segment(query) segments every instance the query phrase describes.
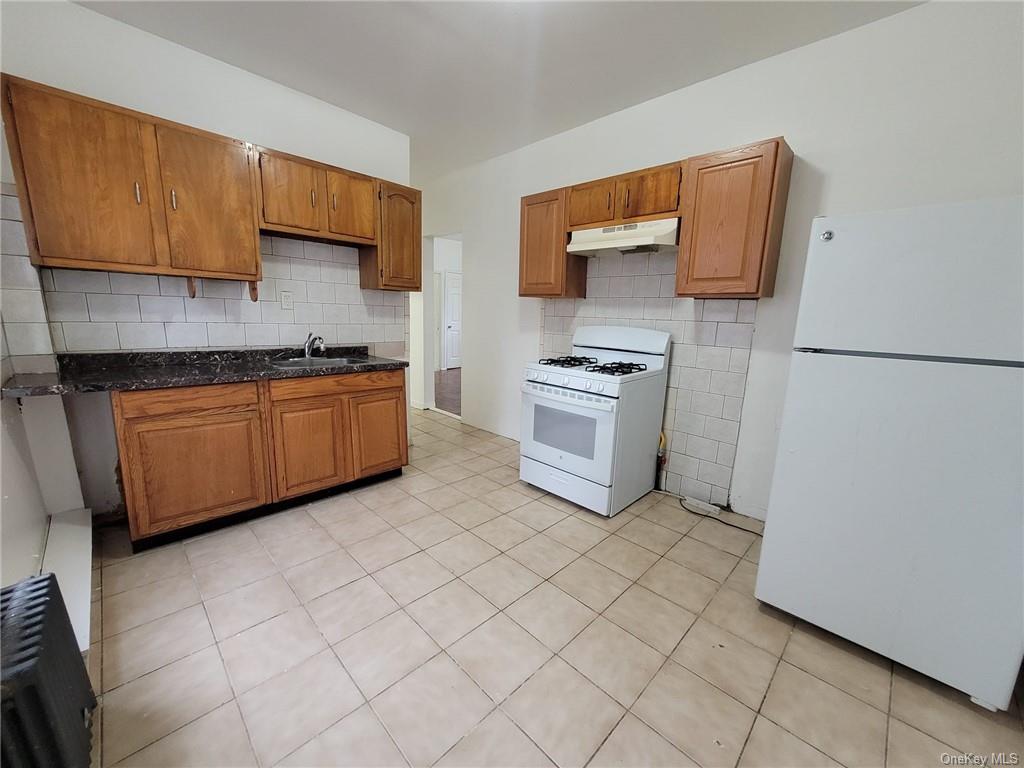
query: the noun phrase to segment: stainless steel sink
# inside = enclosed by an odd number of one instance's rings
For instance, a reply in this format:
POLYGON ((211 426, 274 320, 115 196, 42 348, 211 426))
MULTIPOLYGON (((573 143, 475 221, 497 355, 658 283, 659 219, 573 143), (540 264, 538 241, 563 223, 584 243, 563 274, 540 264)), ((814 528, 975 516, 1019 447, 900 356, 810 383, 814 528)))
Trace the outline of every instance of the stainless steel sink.
POLYGON ((317 368, 322 367, 331 367, 352 364, 362 362, 358 358, 340 357, 298 357, 288 359, 275 361, 271 364, 275 367, 285 369, 317 368))

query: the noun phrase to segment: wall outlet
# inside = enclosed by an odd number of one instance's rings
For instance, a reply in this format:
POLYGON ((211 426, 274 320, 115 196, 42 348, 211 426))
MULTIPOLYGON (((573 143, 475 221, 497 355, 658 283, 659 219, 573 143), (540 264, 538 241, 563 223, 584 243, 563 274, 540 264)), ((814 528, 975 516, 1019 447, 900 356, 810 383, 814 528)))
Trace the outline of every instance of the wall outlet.
POLYGON ((294 298, 292 292, 284 291, 279 294, 282 309, 289 310, 294 308, 294 298))

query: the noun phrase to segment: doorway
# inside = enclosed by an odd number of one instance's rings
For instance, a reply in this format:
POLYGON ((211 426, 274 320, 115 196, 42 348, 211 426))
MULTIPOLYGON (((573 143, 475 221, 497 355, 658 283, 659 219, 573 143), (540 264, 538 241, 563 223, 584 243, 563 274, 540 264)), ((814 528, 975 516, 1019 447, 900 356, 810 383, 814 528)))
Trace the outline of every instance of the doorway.
POLYGON ((434 238, 434 316, 435 320, 434 339, 434 359, 436 363, 434 374, 434 400, 436 408, 457 416, 461 415, 462 320, 462 244, 460 234, 434 238))

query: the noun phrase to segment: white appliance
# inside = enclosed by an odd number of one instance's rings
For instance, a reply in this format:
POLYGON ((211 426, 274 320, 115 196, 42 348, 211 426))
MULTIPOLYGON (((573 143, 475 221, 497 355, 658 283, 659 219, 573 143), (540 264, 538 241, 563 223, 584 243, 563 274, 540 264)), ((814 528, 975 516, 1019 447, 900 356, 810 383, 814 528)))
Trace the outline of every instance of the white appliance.
POLYGON ((608 249, 624 251, 640 248, 652 250, 677 246, 679 218, 671 218, 660 220, 573 231, 566 251, 584 255, 595 255, 599 250, 608 249))
POLYGON ((1024 652, 1024 279, 1022 198, 967 202, 891 212, 817 218, 813 223, 756 591, 758 598, 962 691, 985 707, 1007 709, 1024 652))
POLYGON ((657 457, 667 386, 669 333, 630 327, 584 326, 575 332, 571 356, 543 360, 526 365, 523 384, 520 479, 605 516, 612 516, 655 487, 657 457))

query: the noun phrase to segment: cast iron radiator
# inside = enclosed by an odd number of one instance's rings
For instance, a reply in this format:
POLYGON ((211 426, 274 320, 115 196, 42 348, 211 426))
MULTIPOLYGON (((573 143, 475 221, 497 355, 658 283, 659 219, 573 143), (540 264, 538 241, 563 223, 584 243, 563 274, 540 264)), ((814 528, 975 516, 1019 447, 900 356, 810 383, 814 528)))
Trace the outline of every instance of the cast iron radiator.
POLYGON ((0 591, 0 672, 2 692, 2 731, 0 741, 3 768, 89 768, 91 739, 88 722, 96 701, 55 576, 45 574, 25 579, 0 591))

